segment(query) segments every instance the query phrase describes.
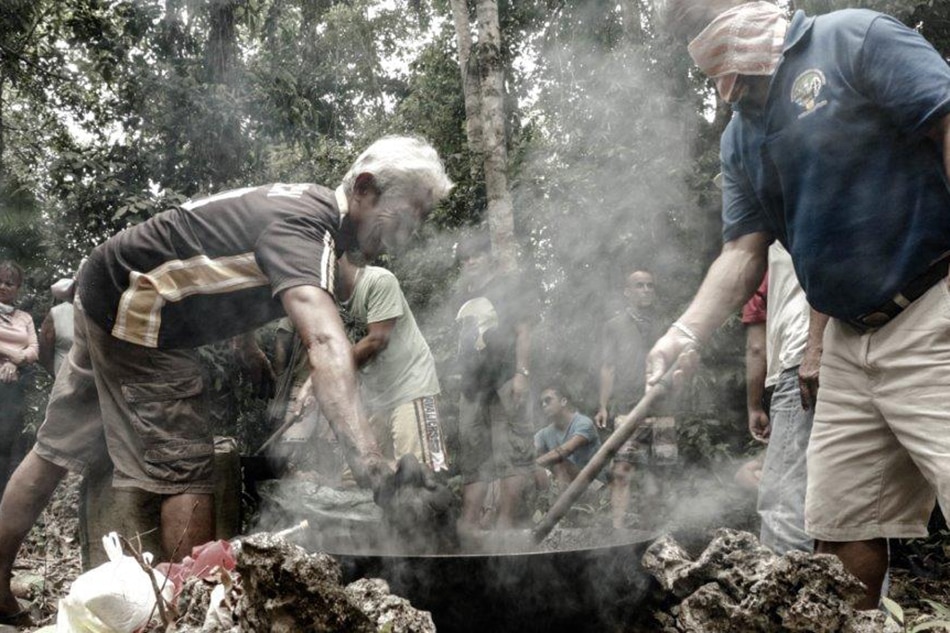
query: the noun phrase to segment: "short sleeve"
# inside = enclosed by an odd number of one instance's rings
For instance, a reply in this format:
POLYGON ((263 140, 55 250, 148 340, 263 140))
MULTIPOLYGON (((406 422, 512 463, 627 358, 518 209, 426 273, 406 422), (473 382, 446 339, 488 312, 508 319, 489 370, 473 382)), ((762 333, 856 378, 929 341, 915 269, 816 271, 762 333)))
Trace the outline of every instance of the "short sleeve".
POLYGON ((592 421, 585 416, 579 416, 574 425, 572 432, 572 436, 579 436, 583 437, 593 444, 597 437, 597 432, 592 421))
POLYGON ((746 304, 742 307, 741 318, 742 323, 746 325, 751 325, 765 323, 767 318, 768 273, 767 272, 760 286, 746 304))
POLYGON ((366 319, 367 323, 376 323, 390 319, 398 318, 403 315, 403 297, 398 280, 395 276, 388 272, 378 275, 372 282, 367 294, 366 319))
POLYGON ((722 195, 722 232, 723 242, 729 242, 747 234, 759 232, 770 232, 766 225, 760 205, 753 192, 747 177, 738 164, 731 146, 732 141, 728 133, 723 134, 721 143, 722 195))
POLYGON ((882 15, 873 20, 865 35, 858 67, 860 87, 869 99, 889 113, 898 126, 908 132, 924 132, 940 118, 950 112, 950 66, 923 36, 890 17, 882 15))
POLYGON ((336 268, 335 245, 335 229, 326 221, 307 216, 294 216, 271 223, 261 235, 255 247, 255 254, 258 265, 271 282, 272 291, 275 296, 289 288, 301 285, 314 285, 332 294, 336 268))

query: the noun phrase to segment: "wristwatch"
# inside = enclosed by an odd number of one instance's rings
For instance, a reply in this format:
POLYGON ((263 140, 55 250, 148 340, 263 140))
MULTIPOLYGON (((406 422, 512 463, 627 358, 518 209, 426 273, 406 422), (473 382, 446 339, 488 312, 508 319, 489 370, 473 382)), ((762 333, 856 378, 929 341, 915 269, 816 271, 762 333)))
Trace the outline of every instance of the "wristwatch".
POLYGON ((530 377, 530 373, 527 368, 521 367, 516 370, 516 374, 520 374, 526 377, 530 377))

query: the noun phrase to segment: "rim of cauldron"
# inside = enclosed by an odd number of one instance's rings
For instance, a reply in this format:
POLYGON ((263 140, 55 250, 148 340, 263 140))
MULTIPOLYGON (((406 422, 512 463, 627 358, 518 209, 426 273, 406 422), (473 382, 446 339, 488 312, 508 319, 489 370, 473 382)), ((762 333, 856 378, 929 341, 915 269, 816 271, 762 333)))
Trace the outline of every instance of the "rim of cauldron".
MULTIPOLYGON (((506 558, 594 553, 634 546, 645 546, 661 535, 662 531, 655 531, 626 529, 615 532, 624 535, 628 538, 619 537, 599 545, 564 549, 545 549, 531 542, 532 549, 522 550, 485 550, 465 551, 454 553, 434 553, 400 552, 381 550, 360 550, 340 551, 327 547, 322 547, 321 550, 333 556, 360 558, 398 559, 402 560, 413 559, 451 559, 506 558)), ((583 528, 562 528, 563 532, 591 532, 591 530, 583 528)), ((522 530, 511 532, 528 532, 522 530)))

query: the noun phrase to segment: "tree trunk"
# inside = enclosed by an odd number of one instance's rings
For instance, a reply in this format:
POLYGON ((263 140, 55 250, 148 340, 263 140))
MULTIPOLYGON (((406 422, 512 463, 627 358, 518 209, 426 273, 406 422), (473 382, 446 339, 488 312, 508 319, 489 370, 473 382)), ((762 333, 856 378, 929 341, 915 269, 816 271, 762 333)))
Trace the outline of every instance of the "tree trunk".
POLYGON ((643 8, 639 0, 624 0, 620 5, 624 37, 627 43, 638 45, 642 45, 644 41, 643 14, 643 8))
POLYGON ((6 77, 4 73, 0 70, 0 179, 5 175, 4 164, 4 151, 5 147, 4 142, 4 119, 3 115, 4 111, 3 94, 4 85, 6 77))
POLYGON ((472 177, 477 180, 479 171, 479 165, 483 159, 482 139, 480 113, 480 89, 477 65, 471 56, 472 40, 468 8, 466 0, 451 0, 451 4, 456 31, 459 55, 459 61, 463 90, 466 121, 466 134, 470 149, 474 157, 472 164, 472 177))
POLYGON ((513 270, 516 262, 516 248, 514 236, 513 206, 507 179, 507 158, 504 109, 504 70, 501 55, 501 41, 497 0, 476 0, 476 11, 479 38, 476 50, 480 79, 482 148, 484 153, 484 172, 488 205, 487 209, 490 233, 495 257, 503 270, 513 270))

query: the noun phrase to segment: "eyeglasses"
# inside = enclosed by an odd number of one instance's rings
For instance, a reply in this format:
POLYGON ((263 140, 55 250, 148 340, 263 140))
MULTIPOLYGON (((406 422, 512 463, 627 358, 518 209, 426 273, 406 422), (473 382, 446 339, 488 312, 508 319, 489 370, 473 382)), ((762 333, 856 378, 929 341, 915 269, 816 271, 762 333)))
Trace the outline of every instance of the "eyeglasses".
POLYGON ((640 289, 654 289, 656 285, 652 282, 636 282, 634 285, 635 288, 640 289))

